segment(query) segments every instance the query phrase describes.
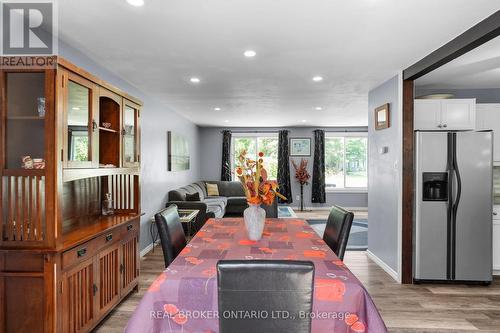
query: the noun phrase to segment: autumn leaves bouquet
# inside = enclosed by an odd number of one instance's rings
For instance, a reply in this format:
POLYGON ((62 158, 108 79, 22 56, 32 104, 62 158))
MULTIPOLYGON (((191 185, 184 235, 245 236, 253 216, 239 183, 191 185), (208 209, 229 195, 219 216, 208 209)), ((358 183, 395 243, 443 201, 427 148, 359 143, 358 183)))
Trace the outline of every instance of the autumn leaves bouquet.
POLYGON ((287 199, 277 191, 279 187, 278 183, 275 181, 268 180, 268 174, 263 165, 263 159, 264 155, 263 152, 259 152, 257 161, 246 156, 247 153, 244 149, 239 155, 236 170, 235 169, 236 175, 242 184, 245 192, 248 204, 257 205, 263 204, 268 205, 272 205, 275 198, 277 196, 285 200, 287 199))
POLYGON ((292 164, 295 170, 295 177, 301 186, 302 185, 308 185, 309 179, 310 179, 310 175, 307 169, 308 162, 305 158, 301 159, 300 163, 298 164, 293 160, 292 159, 292 164))
POLYGON ((308 185, 310 177, 310 175, 308 171, 307 170, 308 161, 306 159, 302 158, 299 165, 293 159, 292 162, 293 166, 295 170, 295 177, 299 183, 300 185, 300 210, 304 212, 304 204, 303 189, 304 185, 308 185))

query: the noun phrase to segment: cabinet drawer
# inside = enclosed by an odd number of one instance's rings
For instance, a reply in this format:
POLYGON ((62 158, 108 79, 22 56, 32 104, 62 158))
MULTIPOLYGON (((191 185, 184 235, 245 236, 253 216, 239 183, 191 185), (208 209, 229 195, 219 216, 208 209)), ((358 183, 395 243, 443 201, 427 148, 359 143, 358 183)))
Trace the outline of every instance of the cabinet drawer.
POLYGON ((135 235, 139 230, 139 219, 136 219, 125 224, 124 226, 120 227, 121 238, 124 239, 128 237, 130 235, 135 235))
POLYGON ((120 228, 116 228, 102 234, 91 240, 81 245, 70 250, 64 252, 62 261, 63 269, 67 268, 86 259, 91 257, 101 250, 108 246, 117 242, 123 237, 123 233, 120 228))
POLYGON ((94 240, 97 241, 98 250, 102 249, 107 246, 113 244, 118 241, 121 237, 121 233, 119 228, 115 228, 115 229, 109 231, 95 238, 94 240))
POLYGON ((62 265, 63 269, 67 269, 77 263, 79 263, 92 257, 98 252, 99 248, 99 239, 94 239, 85 243, 70 250, 63 252, 62 257, 62 265))

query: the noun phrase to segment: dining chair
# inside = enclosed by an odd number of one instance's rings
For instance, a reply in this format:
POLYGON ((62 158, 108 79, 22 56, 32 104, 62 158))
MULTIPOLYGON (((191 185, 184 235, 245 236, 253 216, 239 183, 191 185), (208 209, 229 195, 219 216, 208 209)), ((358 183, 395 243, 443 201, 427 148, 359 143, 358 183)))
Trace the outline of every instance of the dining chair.
POLYGON ((275 199, 271 205, 261 205, 261 206, 266 212, 266 218, 278 218, 278 206, 277 199, 275 199))
POLYGON ((170 264, 184 248, 187 243, 185 235, 177 209, 177 205, 172 205, 155 214, 156 224, 160 238, 165 264, 167 268, 170 264))
POLYGON ((311 316, 299 316, 299 314, 310 314, 312 310, 313 297, 314 265, 311 261, 271 260, 220 260, 217 264, 219 327, 219 333, 256 333, 273 332, 306 333, 311 331, 311 316), (245 316, 249 314, 255 315, 245 316))
POLYGON ((337 256, 339 259, 343 260, 348 241, 354 215, 352 212, 346 210, 339 206, 334 205, 331 210, 328 218, 325 230, 323 235, 323 239, 326 243, 337 256))

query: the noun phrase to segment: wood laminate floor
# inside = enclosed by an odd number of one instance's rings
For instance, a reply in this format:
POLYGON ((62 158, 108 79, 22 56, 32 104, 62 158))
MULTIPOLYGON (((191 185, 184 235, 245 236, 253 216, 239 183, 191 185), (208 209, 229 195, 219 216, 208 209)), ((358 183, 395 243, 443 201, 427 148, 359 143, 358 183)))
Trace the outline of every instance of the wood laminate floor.
MULTIPOLYGON (((345 263, 364 285, 372 297, 380 312, 390 332, 411 333, 429 333, 500 332, 500 278, 496 278, 491 286, 438 285, 401 285, 397 283, 367 256, 365 252, 346 252, 345 263)), ((138 293, 133 293, 118 306, 103 322, 95 331, 101 333, 122 332, 129 318, 146 290, 163 269, 163 260, 160 247, 156 247, 155 251, 146 255, 141 262, 140 288, 138 293)), ((298 214, 302 218, 322 218, 320 212, 307 212, 311 217, 298 214)), ((356 216, 363 217, 364 212, 356 212, 356 216)))

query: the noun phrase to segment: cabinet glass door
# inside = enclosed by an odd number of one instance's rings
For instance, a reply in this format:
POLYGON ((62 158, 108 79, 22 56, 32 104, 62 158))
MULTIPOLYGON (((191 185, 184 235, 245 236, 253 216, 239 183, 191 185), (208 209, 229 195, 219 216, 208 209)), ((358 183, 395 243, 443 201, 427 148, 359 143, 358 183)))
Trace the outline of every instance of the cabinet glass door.
POLYGON ((67 155, 68 167, 91 167, 92 161, 92 134, 95 129, 95 125, 92 114, 92 88, 70 79, 67 86, 67 142, 66 153, 67 155))
POLYGON ((5 153, 5 163, 3 167, 7 169, 33 169, 34 165, 33 160, 40 162, 44 160, 45 156, 45 118, 46 114, 45 83, 45 72, 13 72, 5 74, 6 100, 6 107, 5 114, 6 120, 5 153))
POLYGON ((128 103, 125 102, 123 112, 123 164, 126 167, 134 166, 138 164, 139 160, 138 159, 137 127, 138 108, 128 103))

